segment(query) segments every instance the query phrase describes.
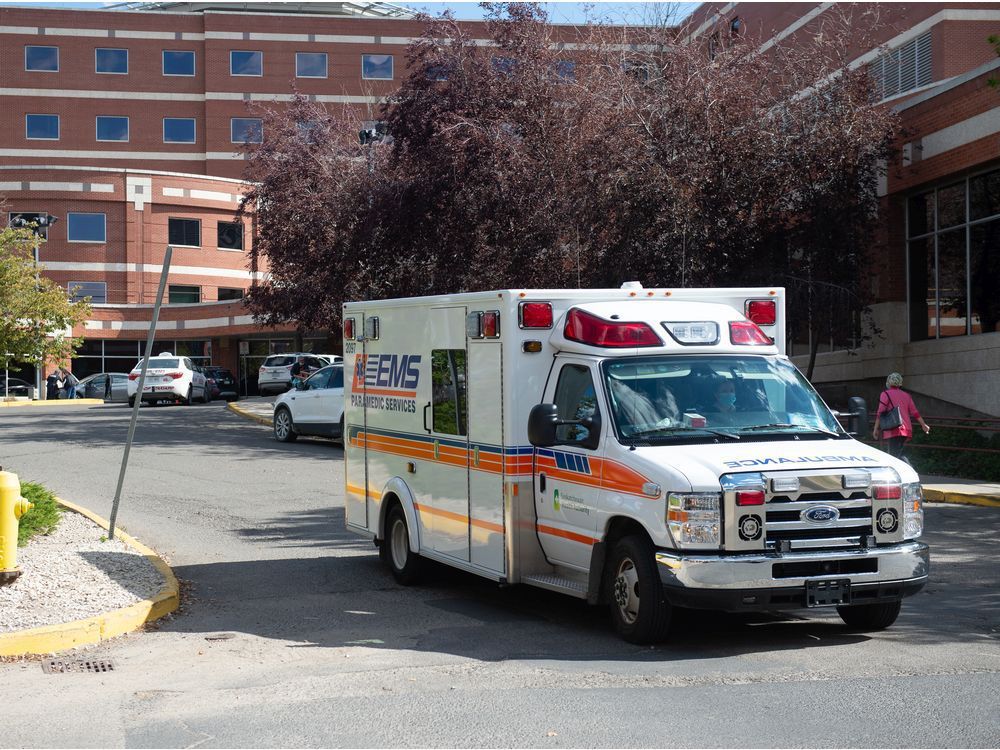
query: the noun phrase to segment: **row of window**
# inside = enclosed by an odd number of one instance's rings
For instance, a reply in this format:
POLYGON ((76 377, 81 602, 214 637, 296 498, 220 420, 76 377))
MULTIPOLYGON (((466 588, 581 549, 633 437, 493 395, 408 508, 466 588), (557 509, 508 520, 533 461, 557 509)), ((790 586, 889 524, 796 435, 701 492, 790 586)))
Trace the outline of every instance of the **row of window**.
MULTIPOLYGON (((100 213, 68 212, 67 217, 67 242, 106 243, 106 214, 100 213)), ((201 220, 177 217, 168 217, 168 242, 174 246, 202 247, 201 220)), ((244 250, 244 226, 239 222, 217 221, 216 247, 225 250, 244 250)), ((18 226, 17 219, 31 220, 41 214, 15 213, 8 213, 8 226, 18 226)), ((42 237, 47 235, 41 230, 36 230, 42 237)))
MULTIPOLYGON (((31 72, 60 72, 59 46, 26 45, 24 56, 24 69, 31 72)), ((129 71, 129 50, 122 48, 95 48, 95 72, 100 74, 127 75, 129 71)), ((230 76, 263 77, 264 57, 263 51, 247 50, 230 50, 230 76)), ((162 50, 162 75, 167 76, 194 76, 196 69, 195 52, 188 50, 162 50)), ((296 52, 295 57, 296 78, 327 78, 329 74, 328 54, 324 52, 296 52)), ((393 56, 384 54, 362 54, 361 66, 362 78, 370 80, 392 80, 394 71, 393 56)))
MULTIPOLYGON (((107 282, 70 281, 65 285, 73 301, 79 301, 89 298, 92 304, 107 304, 107 282)), ((202 301, 201 287, 186 285, 168 285, 168 291, 167 300, 168 304, 198 303, 202 301)), ((241 288, 231 288, 219 287, 217 291, 217 301, 233 301, 243 299, 245 290, 241 288)))
MULTIPOLYGON (((60 115, 30 113, 25 115, 25 138, 31 140, 60 140, 60 115)), ((95 133, 97 142, 128 142, 130 138, 130 127, 129 116, 108 116, 95 117, 95 133)), ((197 142, 195 118, 164 117, 162 121, 162 133, 163 143, 192 144, 197 142)), ((261 143, 263 139, 263 121, 259 118, 248 118, 236 117, 231 119, 231 143, 261 143)))

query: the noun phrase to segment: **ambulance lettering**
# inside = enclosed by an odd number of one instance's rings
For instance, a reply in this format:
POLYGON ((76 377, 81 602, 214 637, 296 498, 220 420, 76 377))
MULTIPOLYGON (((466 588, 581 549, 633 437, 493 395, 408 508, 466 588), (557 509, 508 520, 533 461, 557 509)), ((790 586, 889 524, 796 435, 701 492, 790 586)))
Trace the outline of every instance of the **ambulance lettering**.
POLYGON ((393 412, 416 413, 416 395, 420 377, 421 355, 409 354, 386 354, 363 354, 356 357, 352 383, 352 405, 369 409, 393 412))
POLYGON ((723 462, 726 467, 731 469, 775 465, 834 462, 877 463, 877 459, 867 456, 850 456, 825 455, 821 456, 803 456, 792 458, 782 457, 755 459, 747 459, 728 461, 723 462))

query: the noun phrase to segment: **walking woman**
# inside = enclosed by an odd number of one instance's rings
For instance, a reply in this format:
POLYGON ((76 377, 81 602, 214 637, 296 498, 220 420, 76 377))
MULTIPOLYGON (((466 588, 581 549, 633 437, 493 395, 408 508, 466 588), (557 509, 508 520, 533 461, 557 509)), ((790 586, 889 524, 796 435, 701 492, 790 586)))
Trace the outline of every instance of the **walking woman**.
POLYGON ((903 377, 898 373, 894 372, 887 377, 885 391, 880 395, 879 406, 876 414, 873 435, 874 440, 885 439, 888 444, 888 452, 893 456, 909 462, 905 452, 906 443, 913 437, 912 418, 919 423, 925 434, 930 433, 930 427, 920 415, 910 395, 902 390, 903 377))

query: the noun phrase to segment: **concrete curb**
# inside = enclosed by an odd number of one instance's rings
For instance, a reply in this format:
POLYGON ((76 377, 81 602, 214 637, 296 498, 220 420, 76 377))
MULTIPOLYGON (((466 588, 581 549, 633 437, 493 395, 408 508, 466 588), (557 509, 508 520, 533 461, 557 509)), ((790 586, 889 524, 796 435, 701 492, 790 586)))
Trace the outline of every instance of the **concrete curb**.
POLYGON ((923 488, 925 500, 929 502, 974 505, 984 507, 991 507, 1000 508, 1000 497, 935 489, 926 486, 923 488))
POLYGON ((243 417, 263 425, 269 426, 273 426, 273 419, 256 414, 241 407, 235 402, 229 402, 226 407, 231 411, 243 417))
POLYGON ((102 399, 78 398, 80 399, 60 399, 46 400, 24 401, 0 401, 0 408, 29 407, 83 406, 100 405, 106 402, 102 399))
MULTIPOLYGON (((154 621, 177 609, 180 601, 179 584, 170 566, 152 550, 118 529, 115 536, 146 557, 165 579, 165 583, 156 596, 127 607, 111 611, 86 619, 14 632, 0 634, 0 656, 44 655, 86 645, 92 645, 136 630, 148 622, 154 621)), ((81 507, 57 497, 58 502, 67 509, 85 516, 106 530, 110 527, 106 520, 81 507)))

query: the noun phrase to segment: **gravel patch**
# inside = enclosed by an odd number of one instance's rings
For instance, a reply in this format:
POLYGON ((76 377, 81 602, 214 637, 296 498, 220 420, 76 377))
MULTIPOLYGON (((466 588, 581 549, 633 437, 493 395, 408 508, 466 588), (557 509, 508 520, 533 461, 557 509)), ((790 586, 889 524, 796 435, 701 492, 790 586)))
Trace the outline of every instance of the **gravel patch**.
POLYGON ((106 531, 82 515, 66 510, 52 536, 35 536, 27 546, 18 550, 18 566, 23 573, 14 583, 0 587, 0 633, 58 624, 91 617, 154 597, 165 584, 163 577, 147 558, 119 540, 99 541, 106 531))

